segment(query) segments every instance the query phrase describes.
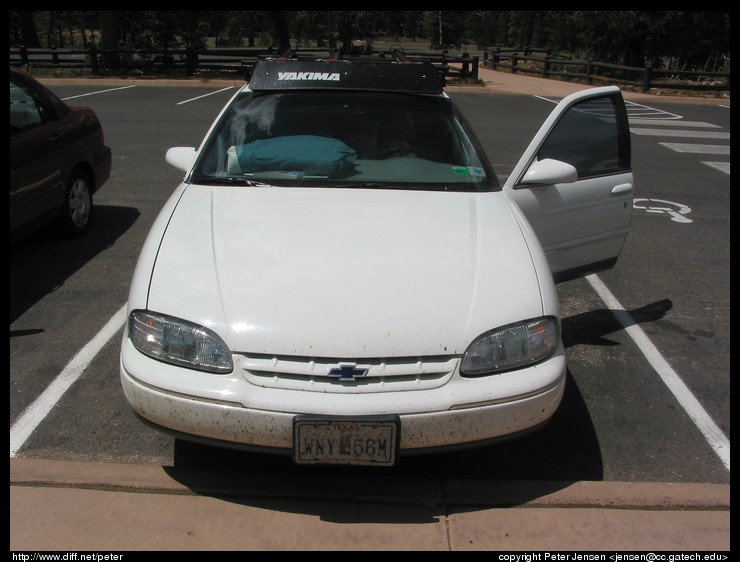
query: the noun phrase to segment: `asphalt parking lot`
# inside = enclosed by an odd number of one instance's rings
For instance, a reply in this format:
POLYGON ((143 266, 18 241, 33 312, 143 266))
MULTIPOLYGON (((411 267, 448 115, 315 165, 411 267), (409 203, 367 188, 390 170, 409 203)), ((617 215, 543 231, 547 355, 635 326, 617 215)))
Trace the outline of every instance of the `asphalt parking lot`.
MULTIPOLYGON (((392 478, 461 479, 471 482, 588 482, 729 485, 730 385, 730 305, 729 102, 693 104, 655 97, 629 100, 637 196, 632 231, 617 267, 607 273, 559 285, 569 369, 565 403, 546 428, 521 440, 464 452, 402 459, 392 478)), ((164 162, 164 152, 172 145, 197 145, 220 108, 235 90, 226 85, 141 87, 54 84, 53 91, 70 102, 93 106, 100 117, 114 155, 113 176, 97 197, 98 213, 93 231, 83 240, 63 242, 43 232, 11 250, 10 418, 11 424, 11 458, 131 465, 278 475, 305 483, 317 474, 293 466, 288 458, 222 450, 179 442, 144 427, 130 412, 119 390, 118 355, 122 324, 120 316, 139 249, 154 218, 181 176, 164 162)), ((486 92, 457 89, 449 92, 470 118, 500 175, 507 175, 557 98, 557 92, 511 93, 489 87, 486 92)), ((365 492, 388 476, 363 469, 351 475, 365 492)), ((346 470, 328 471, 344 479, 346 470)))

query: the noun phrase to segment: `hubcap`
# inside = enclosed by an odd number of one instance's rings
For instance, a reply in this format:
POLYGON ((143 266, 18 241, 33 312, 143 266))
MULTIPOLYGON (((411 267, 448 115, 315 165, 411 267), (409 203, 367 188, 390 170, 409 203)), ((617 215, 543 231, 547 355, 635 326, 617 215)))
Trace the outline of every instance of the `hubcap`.
POLYGON ((78 179, 73 184, 70 191, 69 206, 70 218, 75 227, 80 228, 84 228, 88 222, 90 217, 91 203, 90 193, 87 185, 84 180, 78 179))

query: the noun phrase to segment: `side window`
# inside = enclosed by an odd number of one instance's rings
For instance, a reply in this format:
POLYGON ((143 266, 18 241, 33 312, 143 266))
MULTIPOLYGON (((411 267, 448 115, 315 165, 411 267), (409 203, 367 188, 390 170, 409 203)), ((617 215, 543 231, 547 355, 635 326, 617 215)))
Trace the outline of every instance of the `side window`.
POLYGON ((42 116, 43 109, 38 105, 31 94, 23 85, 16 83, 11 79, 10 82, 10 135, 13 136, 41 125, 43 121, 42 116))
MULTIPOLYGON (((624 133, 620 132, 619 108, 612 96, 584 101, 574 105, 564 114, 538 152, 538 160, 549 158, 566 162, 574 166, 578 172, 578 179, 626 171, 630 166, 628 145, 625 149, 624 133)), ((626 142, 629 142, 628 131, 626 142)))

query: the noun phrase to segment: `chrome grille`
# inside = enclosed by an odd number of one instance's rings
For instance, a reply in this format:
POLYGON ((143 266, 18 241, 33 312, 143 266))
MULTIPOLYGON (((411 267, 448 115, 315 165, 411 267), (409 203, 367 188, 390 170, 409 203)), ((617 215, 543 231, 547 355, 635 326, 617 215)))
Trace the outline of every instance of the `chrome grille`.
POLYGON ((457 368, 459 358, 455 356, 442 356, 394 359, 358 359, 348 360, 333 358, 308 358, 288 356, 276 357, 248 355, 236 356, 236 362, 244 377, 252 384, 267 388, 321 392, 350 393, 398 391, 436 388, 446 383, 457 368))

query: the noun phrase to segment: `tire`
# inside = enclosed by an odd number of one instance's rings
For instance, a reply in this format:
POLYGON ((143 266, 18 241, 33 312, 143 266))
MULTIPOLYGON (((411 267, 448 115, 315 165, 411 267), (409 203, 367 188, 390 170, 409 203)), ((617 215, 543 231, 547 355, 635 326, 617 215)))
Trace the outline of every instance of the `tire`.
POLYGON ((93 213, 93 203, 92 184, 87 174, 79 170, 74 170, 70 177, 66 188, 61 212, 60 225, 63 233, 72 237, 82 236, 89 230, 93 213))

